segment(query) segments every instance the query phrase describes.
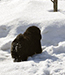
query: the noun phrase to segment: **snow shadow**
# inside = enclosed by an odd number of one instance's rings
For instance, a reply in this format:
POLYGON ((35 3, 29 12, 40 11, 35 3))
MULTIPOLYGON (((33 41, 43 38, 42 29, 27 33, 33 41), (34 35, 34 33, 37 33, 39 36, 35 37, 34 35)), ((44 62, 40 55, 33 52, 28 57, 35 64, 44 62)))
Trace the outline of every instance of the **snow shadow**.
POLYGON ((49 52, 45 51, 40 54, 33 55, 33 56, 28 58, 28 62, 29 61, 33 60, 34 62, 39 63, 40 61, 44 61, 48 59, 53 60, 51 61, 55 61, 59 59, 59 58, 56 57, 52 55, 51 55, 47 53, 49 52))
POLYGON ((61 11, 60 9, 60 13, 61 13, 65 15, 65 11, 61 11))
POLYGON ((52 47, 52 52, 55 54, 65 54, 65 43, 63 44, 62 44, 56 47, 52 47))
POLYGON ((53 45, 57 46, 59 42, 65 41, 65 21, 63 20, 56 21, 58 20, 54 21, 51 23, 49 24, 51 25, 46 26, 42 31, 42 43, 43 47, 44 45, 48 46, 53 45))
POLYGON ((0 38, 5 37, 7 36, 10 30, 10 27, 9 27, 5 25, 1 25, 0 28, 0 38))
POLYGON ((21 33, 23 34, 26 30, 28 27, 32 26, 36 26, 40 28, 40 24, 39 26, 40 23, 30 23, 30 24, 20 21, 18 25, 19 25, 16 29, 16 31, 17 35, 21 33))
POLYGON ((4 61, 5 60, 6 60, 5 56, 4 58, 1 58, 0 56, 0 62, 4 61))
POLYGON ((11 48, 11 44, 12 42, 10 40, 8 41, 1 46, 0 49, 4 51, 6 51, 10 49, 11 48))
POLYGON ((10 55, 7 50, 7 52, 6 52, 2 50, 0 50, 0 62, 7 60, 9 57, 10 59, 10 55))
MULTIPOLYGON (((50 12, 54 12, 54 10, 47 10, 50 12)), ((60 12, 60 10, 59 10, 56 12, 60 12)))

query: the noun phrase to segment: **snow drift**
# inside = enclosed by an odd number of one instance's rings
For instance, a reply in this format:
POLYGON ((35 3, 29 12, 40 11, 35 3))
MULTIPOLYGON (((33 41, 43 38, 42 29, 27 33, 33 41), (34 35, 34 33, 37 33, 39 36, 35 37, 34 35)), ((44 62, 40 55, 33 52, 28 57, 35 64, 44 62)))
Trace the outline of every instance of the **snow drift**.
POLYGON ((65 5, 65 1, 63 0, 59 0, 58 3, 58 10, 60 11, 56 12, 53 12, 53 3, 49 0, 1 0, 0 3, 0 75, 24 75, 22 74, 27 75, 65 75, 65 66, 64 68, 65 62, 64 64, 65 60, 65 8, 64 10, 65 5), (11 43, 14 39, 19 33, 24 33, 24 32, 29 26, 33 26, 32 25, 38 26, 40 28, 42 36, 42 40, 41 41, 43 52, 41 54, 37 54, 32 57, 30 57, 29 56, 28 61, 21 62, 17 63, 14 63, 12 58, 11 57, 10 51, 11 43))

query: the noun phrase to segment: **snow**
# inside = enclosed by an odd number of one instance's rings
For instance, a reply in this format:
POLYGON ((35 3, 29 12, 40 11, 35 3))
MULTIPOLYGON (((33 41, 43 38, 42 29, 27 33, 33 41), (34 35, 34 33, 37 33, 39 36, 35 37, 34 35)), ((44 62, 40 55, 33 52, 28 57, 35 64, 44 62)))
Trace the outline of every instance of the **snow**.
POLYGON ((0 0, 0 75, 65 75, 65 66, 64 68, 65 64, 65 8, 64 10, 65 4, 65 0, 58 0, 58 12, 53 12, 53 3, 49 0, 0 0), (33 26, 32 25, 38 26, 40 28, 42 37, 41 43, 42 47, 42 51, 43 50, 41 54, 32 55, 34 56, 28 58, 28 61, 18 62, 13 62, 13 58, 12 60, 10 51, 11 45, 11 43, 14 39, 19 33, 24 33, 24 32, 29 26, 33 26))

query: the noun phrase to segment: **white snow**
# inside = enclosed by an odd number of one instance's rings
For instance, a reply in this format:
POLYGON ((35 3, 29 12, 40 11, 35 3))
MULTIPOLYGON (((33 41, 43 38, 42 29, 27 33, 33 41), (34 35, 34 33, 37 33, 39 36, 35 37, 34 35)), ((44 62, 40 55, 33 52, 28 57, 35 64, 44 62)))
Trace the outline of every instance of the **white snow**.
POLYGON ((58 0, 58 12, 53 12, 53 2, 52 4, 51 0, 0 0, 0 75, 65 75, 65 0, 58 0), (41 45, 42 43, 42 48, 43 50, 41 54, 37 54, 33 56, 28 58, 28 61, 20 62, 13 62, 13 58, 12 60, 10 51, 11 43, 14 39, 19 33, 24 33, 24 32, 29 26, 33 26, 32 25, 38 26, 40 28, 42 36, 41 45))

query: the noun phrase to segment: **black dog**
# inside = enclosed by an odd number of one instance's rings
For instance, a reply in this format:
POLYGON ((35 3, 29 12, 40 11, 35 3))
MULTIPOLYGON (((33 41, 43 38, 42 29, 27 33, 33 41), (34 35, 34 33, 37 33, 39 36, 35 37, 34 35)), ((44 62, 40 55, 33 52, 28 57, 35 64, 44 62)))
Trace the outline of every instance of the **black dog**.
POLYGON ((14 62, 20 62, 22 59, 22 61, 26 61, 28 57, 34 55, 34 54, 38 54, 42 52, 41 45, 41 41, 40 43, 41 37, 40 29, 39 28, 35 26, 32 26, 28 28, 24 33, 25 34, 20 34, 16 37, 12 43, 11 48, 11 54, 13 59, 14 57, 14 62))

